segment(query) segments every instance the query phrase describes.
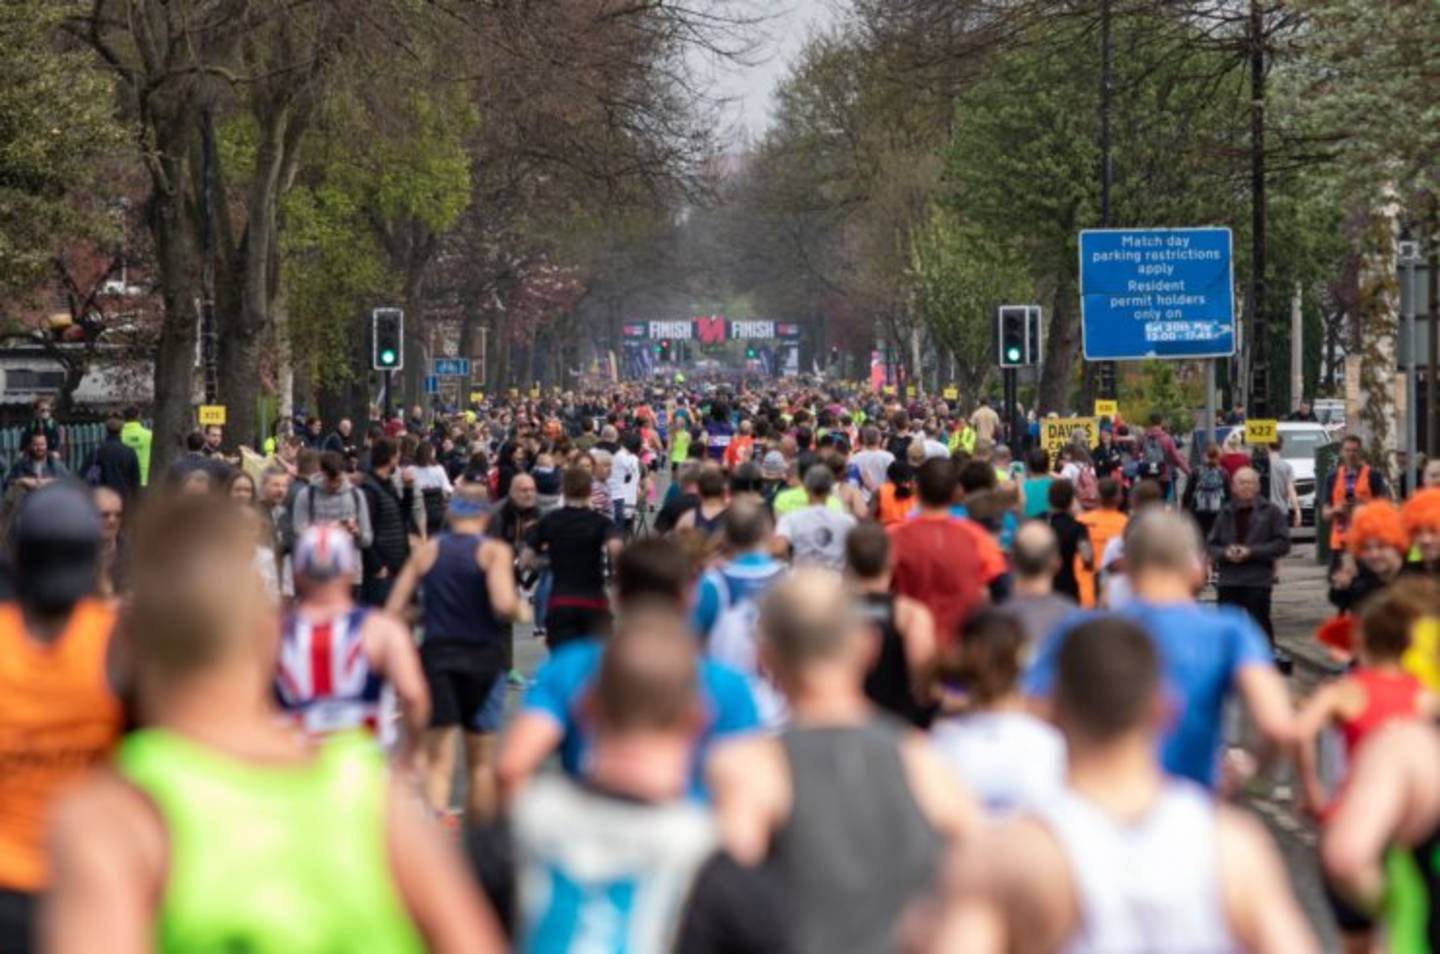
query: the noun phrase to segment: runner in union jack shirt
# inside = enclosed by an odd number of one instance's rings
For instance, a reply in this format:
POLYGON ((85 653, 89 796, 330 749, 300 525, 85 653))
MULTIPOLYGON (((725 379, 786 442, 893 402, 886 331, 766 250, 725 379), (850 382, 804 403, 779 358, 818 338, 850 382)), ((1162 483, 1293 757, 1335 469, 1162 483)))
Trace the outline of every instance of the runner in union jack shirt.
POLYGON ((321 524, 308 527, 296 542, 293 564, 298 601, 283 623, 275 683, 277 697, 283 709, 308 733, 317 736, 361 728, 382 736, 382 693, 387 684, 394 692, 403 727, 401 753, 414 760, 429 716, 430 701, 417 651, 404 626, 382 612, 358 605, 352 599, 351 582, 359 558, 351 536, 342 526, 321 524))

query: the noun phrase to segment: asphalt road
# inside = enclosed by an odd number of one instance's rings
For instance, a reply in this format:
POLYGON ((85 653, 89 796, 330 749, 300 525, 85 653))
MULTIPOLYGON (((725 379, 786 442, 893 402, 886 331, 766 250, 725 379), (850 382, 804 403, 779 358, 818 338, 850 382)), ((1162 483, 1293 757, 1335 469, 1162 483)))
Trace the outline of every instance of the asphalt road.
MULTIPOLYGON (((1309 695, 1319 683, 1338 674, 1338 668, 1313 641, 1314 628, 1332 613, 1327 600, 1328 583, 1324 569, 1315 562, 1313 540, 1281 563, 1280 581, 1274 592, 1272 615, 1280 644, 1290 652, 1296 663, 1289 679, 1293 697, 1298 701, 1309 695)), ((1275 838, 1300 901, 1327 951, 1337 952, 1341 949, 1334 921, 1324 897, 1316 851, 1317 836, 1313 824, 1297 811, 1289 797, 1278 797, 1274 786, 1262 783, 1250 787, 1252 793, 1241 802, 1254 811, 1275 838)), ((1287 784, 1288 776, 1275 780, 1287 784)))

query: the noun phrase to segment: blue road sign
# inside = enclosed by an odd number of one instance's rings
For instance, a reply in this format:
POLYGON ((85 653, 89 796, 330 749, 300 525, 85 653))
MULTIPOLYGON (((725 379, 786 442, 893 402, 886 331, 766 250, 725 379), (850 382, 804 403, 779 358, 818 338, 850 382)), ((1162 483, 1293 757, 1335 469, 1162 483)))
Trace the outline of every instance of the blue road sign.
POLYGON ((432 363, 434 376, 468 376, 471 370, 469 358, 435 358, 432 363))
POLYGON ((439 377, 436 375, 429 375, 424 378, 423 386, 424 394, 439 394, 439 377))
POLYGON ((1198 358, 1231 356, 1236 346, 1232 232, 1227 228, 1085 230, 1080 233, 1080 283, 1084 353, 1086 360, 1134 360, 1150 358, 1198 358))

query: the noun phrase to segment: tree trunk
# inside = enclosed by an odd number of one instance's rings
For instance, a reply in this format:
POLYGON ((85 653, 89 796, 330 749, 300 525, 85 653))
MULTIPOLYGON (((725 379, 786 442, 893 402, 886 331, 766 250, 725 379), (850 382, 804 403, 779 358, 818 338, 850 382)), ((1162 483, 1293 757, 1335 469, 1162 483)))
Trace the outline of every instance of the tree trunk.
POLYGON ((1038 390, 1037 411, 1044 413, 1052 411, 1061 412, 1068 410, 1073 369, 1080 352, 1080 327, 1075 313, 1076 295, 1074 278, 1068 271, 1059 276, 1054 295, 1048 341, 1045 350, 1045 361, 1038 390))
POLYGON ((271 274, 277 263, 277 216, 286 158, 286 146, 292 114, 288 106, 279 103, 258 119, 262 130, 247 200, 247 216, 242 237, 229 266, 236 293, 228 296, 220 315, 219 377, 222 399, 227 406, 227 430, 232 441, 255 446, 258 441, 258 401, 263 389, 259 370, 262 340, 270 324, 271 303, 278 287, 271 274))
POLYGON ((1095 399, 1098 393, 1098 374, 1100 367, 1100 362, 1083 362, 1081 372, 1081 382, 1076 411, 1081 416, 1089 416, 1093 410, 1095 399))
MULTIPOLYGON (((197 337, 197 263, 198 243, 193 220, 183 196, 171 193, 156 183, 151 194, 148 220, 155 242, 160 291, 164 310, 160 339, 154 366, 154 409, 151 475, 163 475, 170 462, 177 456, 185 434, 194 428, 192 408, 197 337)), ((185 182, 184 169, 171 169, 171 182, 185 182)), ((184 160, 170 160, 169 165, 180 167, 184 160)))

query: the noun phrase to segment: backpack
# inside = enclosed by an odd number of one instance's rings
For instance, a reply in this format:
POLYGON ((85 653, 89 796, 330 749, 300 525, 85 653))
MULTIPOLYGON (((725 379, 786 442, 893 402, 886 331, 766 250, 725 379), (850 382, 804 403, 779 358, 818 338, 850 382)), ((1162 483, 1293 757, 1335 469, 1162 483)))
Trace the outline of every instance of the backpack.
POLYGON ((1094 467, 1084 464, 1078 464, 1078 473, 1076 481, 1076 495, 1082 506, 1086 509, 1092 509, 1099 504, 1098 489, 1098 480, 1094 467))
POLYGON ((1194 509, 1197 513, 1218 513, 1223 505, 1226 488, 1225 473, 1223 469, 1217 466, 1203 465, 1198 471, 1195 478, 1194 509))
POLYGON ((1158 436, 1153 434, 1147 434, 1142 443, 1142 454, 1138 473, 1141 478, 1160 479, 1164 473, 1166 458, 1164 448, 1158 436))
POLYGON ((761 601, 766 591, 783 576, 783 569, 768 578, 742 587, 722 570, 711 570, 709 576, 720 594, 721 610, 708 634, 706 652, 713 659, 743 673, 749 681, 763 725, 774 727, 784 722, 786 711, 784 698, 776 687, 760 673, 758 654, 757 629, 761 601))

